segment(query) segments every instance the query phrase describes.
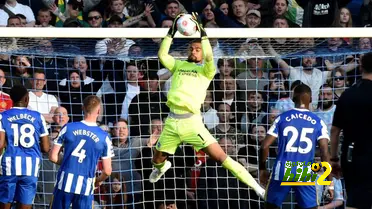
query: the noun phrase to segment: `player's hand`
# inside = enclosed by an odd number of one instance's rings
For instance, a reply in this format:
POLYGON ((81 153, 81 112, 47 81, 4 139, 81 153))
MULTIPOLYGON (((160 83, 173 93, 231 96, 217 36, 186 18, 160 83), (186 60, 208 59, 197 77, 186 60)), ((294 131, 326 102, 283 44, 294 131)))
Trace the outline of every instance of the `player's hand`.
POLYGON ((95 181, 95 189, 99 188, 103 183, 103 181, 95 181))
POLYGON ((269 176, 269 172, 266 170, 260 170, 259 173, 259 180, 261 184, 262 185, 266 187, 268 182, 269 176))
POLYGON ((172 37, 172 39, 175 35, 177 31, 177 23, 178 19, 184 15, 182 12, 181 14, 180 14, 175 18, 171 27, 168 32, 168 36, 172 37))
POLYGON ((204 29, 201 17, 197 14, 199 13, 193 12, 192 13, 193 18, 192 20, 197 26, 197 28, 201 35, 201 37, 206 37, 207 35, 205 29, 204 29))

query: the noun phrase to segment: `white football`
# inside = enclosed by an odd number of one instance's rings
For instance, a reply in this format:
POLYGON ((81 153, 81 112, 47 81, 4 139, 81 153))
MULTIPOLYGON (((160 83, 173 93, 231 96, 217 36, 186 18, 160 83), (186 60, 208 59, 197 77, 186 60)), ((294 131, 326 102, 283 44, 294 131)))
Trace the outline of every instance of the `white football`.
POLYGON ((192 15, 188 14, 186 14, 182 16, 177 20, 177 28, 178 32, 185 36, 191 36, 196 33, 197 29, 196 23, 191 20, 193 18, 192 15))

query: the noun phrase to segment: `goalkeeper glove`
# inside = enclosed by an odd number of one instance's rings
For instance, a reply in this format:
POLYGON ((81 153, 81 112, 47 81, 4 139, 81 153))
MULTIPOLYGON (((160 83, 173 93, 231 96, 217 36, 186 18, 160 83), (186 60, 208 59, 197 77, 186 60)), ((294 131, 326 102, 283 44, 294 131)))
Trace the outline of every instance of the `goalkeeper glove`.
POLYGON ((167 35, 171 37, 172 38, 174 37, 177 31, 177 23, 178 19, 184 15, 185 14, 179 14, 174 20, 172 25, 169 30, 167 35))
POLYGON ((193 12, 192 15, 193 17, 192 21, 196 24, 199 31, 201 35, 201 38, 206 37, 207 37, 207 35, 205 29, 204 29, 202 21, 199 15, 197 14, 199 13, 193 12))

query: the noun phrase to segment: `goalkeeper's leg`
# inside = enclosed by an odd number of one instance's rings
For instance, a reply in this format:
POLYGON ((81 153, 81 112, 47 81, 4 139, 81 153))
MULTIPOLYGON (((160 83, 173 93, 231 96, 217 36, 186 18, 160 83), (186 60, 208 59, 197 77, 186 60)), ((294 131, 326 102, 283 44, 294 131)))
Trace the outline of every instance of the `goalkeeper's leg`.
POLYGON ((213 143, 203 149, 210 157, 216 161, 220 162, 224 168, 228 169, 231 173, 241 181, 250 187, 256 192, 258 196, 264 199, 265 193, 265 191, 257 182, 245 168, 239 163, 228 156, 227 155, 222 149, 218 143, 213 143))
POLYGON ((158 181, 166 172, 171 166, 171 162, 167 160, 168 154, 164 152, 158 151, 156 148, 155 150, 152 162, 154 167, 153 171, 152 172, 149 177, 149 181, 152 183, 154 183, 158 181))

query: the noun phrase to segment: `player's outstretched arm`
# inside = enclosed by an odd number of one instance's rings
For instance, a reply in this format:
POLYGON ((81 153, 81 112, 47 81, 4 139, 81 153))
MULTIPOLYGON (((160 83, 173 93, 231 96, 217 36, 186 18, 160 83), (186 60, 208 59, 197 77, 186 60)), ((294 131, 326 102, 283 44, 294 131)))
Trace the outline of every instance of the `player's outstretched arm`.
POLYGON ((62 146, 58 144, 53 144, 52 148, 49 153, 49 160, 54 163, 58 165, 61 165, 63 159, 63 155, 61 153, 60 155, 61 148, 62 146))
POLYGON ((48 153, 50 150, 50 143, 49 136, 42 136, 44 137, 40 137, 41 147, 41 151, 44 153, 48 153))
POLYGON ((272 143, 276 140, 276 137, 268 134, 267 133, 266 137, 262 143, 259 154, 259 180, 261 184, 266 186, 268 182, 269 176, 269 174, 266 168, 266 161, 268 157, 269 153, 269 148, 272 143))
POLYGON ((173 38, 177 31, 177 25, 176 27, 177 21, 181 15, 178 15, 173 22, 172 26, 169 30, 167 35, 162 41, 160 45, 160 50, 159 48, 158 55, 159 59, 163 66, 173 73, 173 69, 175 65, 175 59, 169 54, 169 50, 173 40, 173 38))
POLYGON ((203 56, 203 58, 205 62, 205 69, 204 67, 205 73, 208 77, 213 78, 215 74, 216 70, 214 64, 213 50, 209 40, 206 32, 203 26, 203 24, 200 16, 196 13, 191 14, 193 15, 194 20, 193 20, 197 26, 201 36, 201 41, 203 56))
POLYGON ((330 163, 330 155, 328 149, 328 145, 329 139, 327 138, 322 138, 318 140, 318 142, 321 154, 321 158, 322 162, 326 162, 330 163))
POLYGON ((98 184, 97 186, 101 184, 101 182, 105 181, 111 174, 112 172, 112 165, 111 158, 104 158, 106 159, 102 159, 102 165, 103 167, 102 172, 96 179, 96 183, 98 184))

